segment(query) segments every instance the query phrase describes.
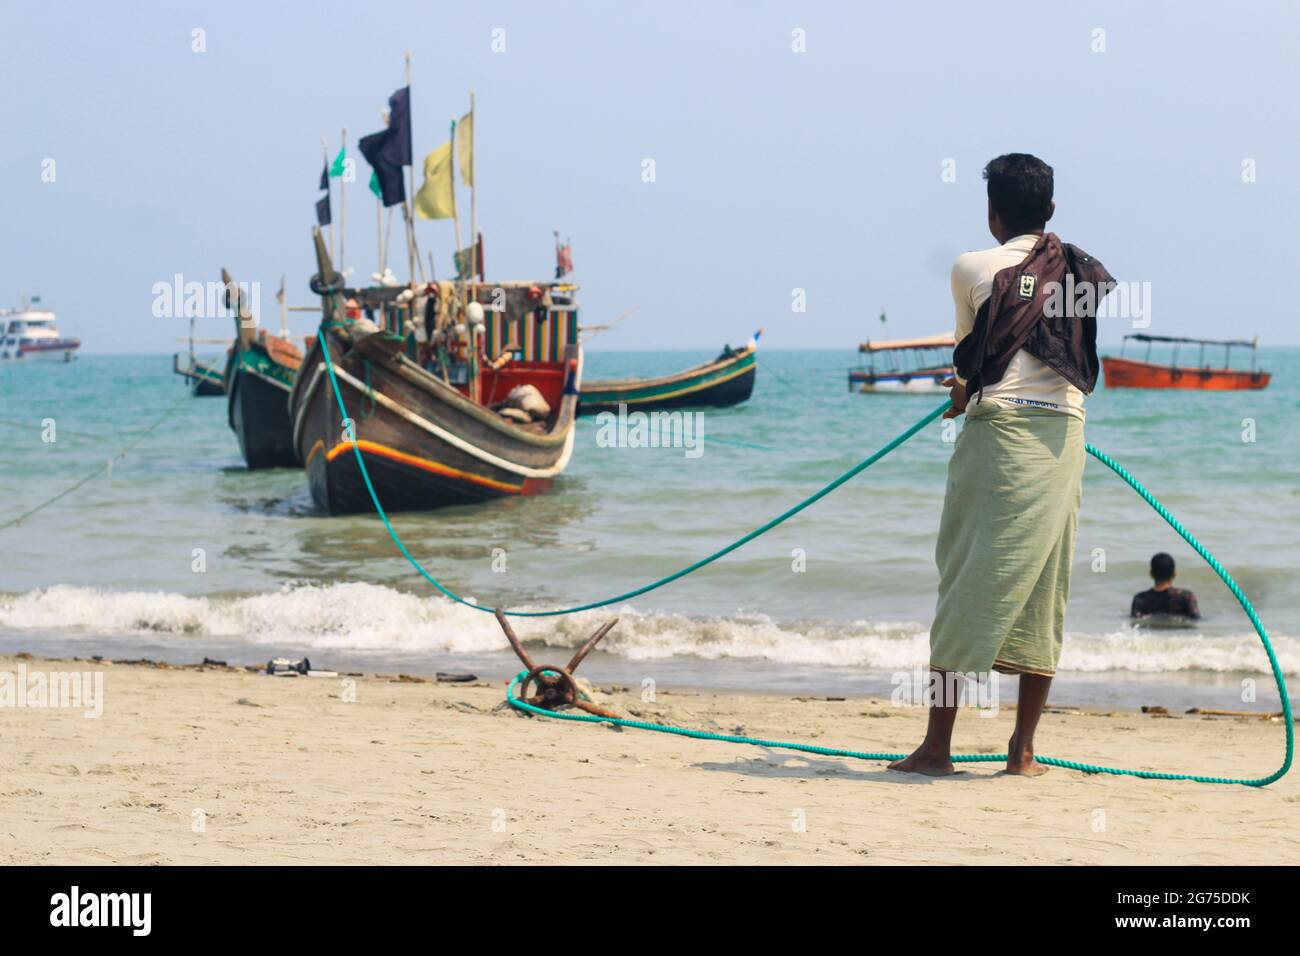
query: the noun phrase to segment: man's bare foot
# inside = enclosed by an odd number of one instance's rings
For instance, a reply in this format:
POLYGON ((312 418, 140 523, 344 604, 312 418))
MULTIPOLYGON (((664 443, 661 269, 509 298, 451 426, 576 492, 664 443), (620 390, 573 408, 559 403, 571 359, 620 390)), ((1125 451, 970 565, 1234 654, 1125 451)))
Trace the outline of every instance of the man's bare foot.
POLYGON ((1031 777, 1040 776, 1048 772, 1049 767, 1035 761, 1032 755, 1023 758, 1009 759, 1004 772, 1009 775, 1017 775, 1031 777))
POLYGON ((907 773, 916 773, 928 776, 943 776, 952 775, 956 772, 949 755, 945 754, 934 754, 918 749, 906 758, 890 763, 886 769, 907 773))
POLYGON ((1049 771, 1048 766, 1036 762, 1032 750, 1020 747, 1014 737, 1008 745, 1008 757, 1006 767, 1004 772, 1009 775, 1034 776, 1039 776, 1049 771))

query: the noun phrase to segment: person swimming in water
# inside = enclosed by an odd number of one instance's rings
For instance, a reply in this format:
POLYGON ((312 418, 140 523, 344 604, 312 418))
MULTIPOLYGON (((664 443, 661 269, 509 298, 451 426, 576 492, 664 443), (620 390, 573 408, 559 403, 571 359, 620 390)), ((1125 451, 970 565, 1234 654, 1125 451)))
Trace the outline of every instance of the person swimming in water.
POLYGON ((1173 581, 1176 576, 1174 559, 1169 554, 1161 552, 1154 555, 1150 563, 1150 574, 1154 582, 1153 587, 1134 596, 1131 606, 1131 618, 1143 618, 1156 615, 1164 617, 1179 617, 1197 621, 1201 617, 1195 595, 1190 591, 1172 587, 1173 581))

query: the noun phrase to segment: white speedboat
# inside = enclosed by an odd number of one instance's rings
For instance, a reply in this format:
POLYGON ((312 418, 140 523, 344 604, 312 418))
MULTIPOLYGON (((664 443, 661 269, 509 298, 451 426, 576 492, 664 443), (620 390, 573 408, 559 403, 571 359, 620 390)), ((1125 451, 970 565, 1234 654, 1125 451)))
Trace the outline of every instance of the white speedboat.
POLYGON ((0 309, 0 360, 47 361, 71 362, 80 344, 79 339, 60 336, 53 311, 32 307, 39 302, 39 297, 32 304, 24 300, 17 309, 0 309))

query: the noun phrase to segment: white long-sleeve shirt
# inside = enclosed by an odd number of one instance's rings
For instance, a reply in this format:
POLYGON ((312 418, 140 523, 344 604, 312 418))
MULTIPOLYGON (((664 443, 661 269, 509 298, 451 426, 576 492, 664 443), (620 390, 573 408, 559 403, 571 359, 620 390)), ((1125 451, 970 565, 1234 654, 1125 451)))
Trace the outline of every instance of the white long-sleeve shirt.
MULTIPOLYGON (((984 387, 979 404, 990 401, 1003 406, 1031 406, 1044 408, 1084 419, 1084 394, 1051 368, 1023 349, 1015 352, 1001 381, 984 387)), ((994 277, 1001 269, 1017 265, 1026 259, 1040 237, 1034 234, 1025 234, 1011 239, 997 247, 963 254, 957 260, 951 272, 951 286, 955 309, 955 341, 959 342, 972 331, 977 312, 990 295, 994 277)))

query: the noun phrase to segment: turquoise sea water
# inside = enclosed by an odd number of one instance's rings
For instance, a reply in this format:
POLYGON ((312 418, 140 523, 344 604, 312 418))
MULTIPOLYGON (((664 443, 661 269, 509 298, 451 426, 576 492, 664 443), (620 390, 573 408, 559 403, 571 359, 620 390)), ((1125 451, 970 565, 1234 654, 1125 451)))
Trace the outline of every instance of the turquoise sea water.
MULTIPOLYGON (((85 356, 70 366, 0 364, 0 525, 68 487, 107 461, 181 398, 171 415, 111 470, 18 525, 0 531, 0 650, 245 661, 305 653, 325 667, 472 671, 500 677, 513 668, 496 622, 437 597, 400 557, 375 516, 329 517, 315 514, 300 471, 245 472, 221 398, 189 398, 166 356, 85 356), (57 441, 42 441, 44 419, 55 422, 57 441)), ((625 591, 691 563, 775 515, 848 468, 941 401, 942 397, 850 394, 844 373, 857 359, 850 351, 761 351, 756 395, 743 407, 703 412, 704 452, 695 458, 681 448, 601 447, 597 420, 581 420, 572 464, 550 495, 393 518, 395 527, 421 562, 454 590, 493 605, 544 607, 580 603, 625 591)), ((932 553, 951 445, 938 424, 793 521, 683 581, 610 610, 623 620, 584 670, 599 679, 866 693, 888 687, 891 674, 923 663, 937 580, 932 553)), ((1145 482, 1236 576, 1271 630, 1288 675, 1300 675, 1300 555, 1295 514, 1300 504, 1300 349, 1260 349, 1259 364, 1275 374, 1268 390, 1238 393, 1100 390, 1088 400, 1087 437, 1145 482)), ((1055 698, 1084 703, 1139 702, 1241 707, 1241 680, 1259 676, 1259 701, 1271 700, 1265 659, 1246 617, 1211 572, 1144 503, 1097 462, 1088 466, 1065 654, 1055 698), (1146 587, 1146 561, 1166 549, 1179 561, 1179 584, 1196 590, 1206 620, 1191 630, 1139 631, 1125 619, 1131 593, 1146 587)), ((586 376, 604 378, 665 373, 712 358, 714 352, 593 352, 587 356, 586 376)), ((606 615, 597 611, 568 619, 522 622, 517 629, 530 641, 571 648, 606 615)))

